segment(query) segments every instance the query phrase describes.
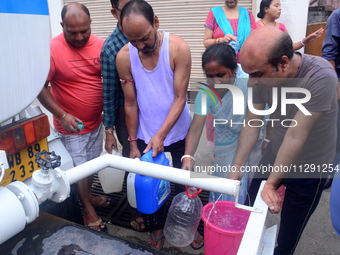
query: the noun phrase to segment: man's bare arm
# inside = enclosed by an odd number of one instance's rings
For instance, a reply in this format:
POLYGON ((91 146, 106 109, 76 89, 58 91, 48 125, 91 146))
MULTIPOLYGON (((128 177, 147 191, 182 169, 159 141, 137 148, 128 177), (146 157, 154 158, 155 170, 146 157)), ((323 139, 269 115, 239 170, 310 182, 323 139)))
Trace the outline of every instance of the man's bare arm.
MULTIPOLYGON (((305 115, 299 110, 294 117, 294 120, 299 124, 294 127, 290 127, 287 131, 279 150, 273 168, 278 167, 285 166, 289 167, 293 164, 300 153, 308 136, 310 131, 318 119, 322 116, 323 112, 311 112, 312 115, 310 116, 305 115)), ((276 191, 283 178, 286 173, 276 172, 272 172, 265 185, 263 190, 261 194, 264 200, 273 213, 279 213, 281 201, 276 191)))
MULTIPOLYGON (((248 121, 254 119, 262 119, 262 116, 259 116, 249 111, 248 108, 247 113, 245 120, 245 126, 241 130, 239 140, 238 147, 234 162, 234 165, 237 171, 235 172, 231 172, 228 174, 228 178, 233 179, 241 180, 243 174, 240 170, 241 166, 244 166, 247 162, 251 152, 253 149, 258 139, 261 127, 251 127, 247 125, 248 121)), ((263 110, 265 106, 264 104, 254 104, 254 108, 259 110, 263 110)), ((259 126, 253 122, 253 123, 254 126, 259 126)))
MULTIPOLYGON (((266 125, 266 130, 265 139, 271 141, 273 139, 274 127, 272 122, 271 121, 267 121, 269 122, 266 125)), ((264 140, 263 141, 261 147, 261 156, 263 156, 269 142, 264 140)), ((271 114, 269 118, 270 119, 275 119, 274 114, 271 114)))
MULTIPOLYGON (((125 101, 124 106, 126 118, 126 122, 128 131, 131 138, 136 138, 137 134, 138 122, 139 119, 138 114, 138 107, 135 87, 134 82, 128 82, 124 84, 121 83, 124 94, 125 101)), ((130 61, 128 45, 125 45, 119 52, 116 58, 117 70, 120 78, 124 80, 131 80, 133 79, 131 71, 131 65, 130 61)), ((141 155, 137 146, 137 141, 130 141, 130 157, 132 158, 139 157, 140 159, 141 155)))
MULTIPOLYGON (((200 139, 201 134, 205 124, 206 118, 206 116, 205 116, 194 114, 194 117, 191 123, 185 142, 185 154, 188 155, 194 156, 195 153, 197 149, 200 139)), ((192 169, 193 163, 190 159, 184 159, 182 163, 182 169, 189 170, 189 171, 192 169)))
POLYGON ((51 93, 47 87, 49 83, 47 80, 42 90, 38 96, 38 99, 43 106, 49 111, 59 120, 61 120, 60 122, 63 128, 69 133, 77 133, 81 131, 77 124, 78 121, 82 121, 80 119, 68 113, 56 102, 51 93))

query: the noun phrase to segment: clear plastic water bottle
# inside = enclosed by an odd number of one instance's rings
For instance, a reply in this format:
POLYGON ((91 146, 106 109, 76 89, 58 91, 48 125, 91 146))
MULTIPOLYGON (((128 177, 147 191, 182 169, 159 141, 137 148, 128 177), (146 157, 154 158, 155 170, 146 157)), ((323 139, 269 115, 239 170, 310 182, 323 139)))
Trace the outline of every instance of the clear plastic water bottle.
POLYGON ((201 190, 197 191, 197 189, 193 187, 186 187, 186 191, 182 192, 175 196, 169 209, 164 229, 164 234, 166 239, 173 245, 179 247, 183 247, 187 246, 193 242, 203 211, 202 203, 200 199, 197 195, 201 192, 201 190))

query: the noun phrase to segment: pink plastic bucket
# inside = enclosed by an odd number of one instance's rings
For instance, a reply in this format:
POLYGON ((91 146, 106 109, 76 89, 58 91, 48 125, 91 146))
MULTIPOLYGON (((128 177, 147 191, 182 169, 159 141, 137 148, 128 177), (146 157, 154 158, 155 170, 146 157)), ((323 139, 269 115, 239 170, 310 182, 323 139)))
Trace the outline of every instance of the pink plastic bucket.
POLYGON ((209 218, 209 214, 212 208, 213 202, 209 203, 203 207, 203 214, 202 218, 204 222, 204 249, 205 255, 236 255, 242 239, 250 214, 251 212, 235 208, 235 202, 225 201, 217 201, 216 204, 216 214, 214 209, 211 213, 209 218))

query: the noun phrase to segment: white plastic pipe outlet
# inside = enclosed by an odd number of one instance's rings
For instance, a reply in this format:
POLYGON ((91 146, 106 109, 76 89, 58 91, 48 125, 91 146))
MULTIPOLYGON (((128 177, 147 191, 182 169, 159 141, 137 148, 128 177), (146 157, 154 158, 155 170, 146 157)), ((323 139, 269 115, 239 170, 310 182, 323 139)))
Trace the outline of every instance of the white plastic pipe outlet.
POLYGON ((117 156, 109 154, 106 154, 69 170, 65 172, 66 177, 70 184, 72 184, 107 167, 110 167, 130 172, 148 176, 180 184, 186 185, 226 194, 236 196, 240 186, 240 181, 232 180, 224 178, 220 178, 201 173, 196 173, 180 169, 145 162, 117 156))

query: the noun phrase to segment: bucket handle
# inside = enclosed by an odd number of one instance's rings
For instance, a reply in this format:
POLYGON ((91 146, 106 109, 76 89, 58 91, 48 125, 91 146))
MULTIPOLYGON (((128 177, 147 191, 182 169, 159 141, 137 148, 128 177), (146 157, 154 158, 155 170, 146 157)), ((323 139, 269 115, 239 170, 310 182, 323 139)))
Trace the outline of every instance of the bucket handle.
POLYGON ((197 193, 191 194, 188 192, 188 187, 189 186, 185 185, 186 189, 186 191, 185 191, 187 196, 191 198, 196 197, 197 197, 197 195, 203 190, 201 189, 196 192, 197 193))
POLYGON ((248 206, 241 204, 238 203, 239 197, 239 193, 240 191, 239 186, 238 186, 235 199, 235 207, 239 209, 248 211, 257 213, 261 213, 263 212, 260 208, 248 206))

